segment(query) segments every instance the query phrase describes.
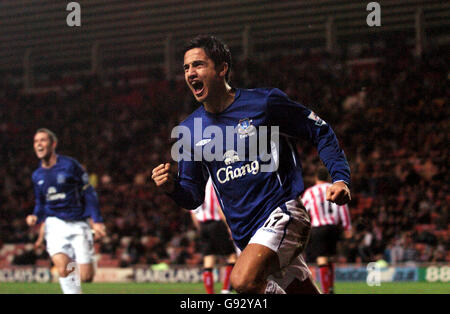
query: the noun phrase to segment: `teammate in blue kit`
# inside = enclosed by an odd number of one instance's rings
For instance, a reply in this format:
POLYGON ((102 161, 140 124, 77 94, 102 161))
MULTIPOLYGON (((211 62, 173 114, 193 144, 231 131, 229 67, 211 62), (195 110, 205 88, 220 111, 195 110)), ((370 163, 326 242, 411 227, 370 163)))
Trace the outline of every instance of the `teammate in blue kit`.
POLYGON ((66 156, 56 154, 57 138, 53 132, 45 128, 37 129, 34 139, 34 149, 37 156, 40 160, 40 167, 33 173, 32 178, 35 194, 35 207, 32 215, 26 216, 26 222, 30 227, 45 221, 45 239, 47 243, 47 250, 59 274, 59 279, 62 290, 65 294, 81 293, 81 288, 79 282, 91 282, 94 276, 94 256, 93 237, 88 221, 89 216, 93 219, 92 227, 97 238, 106 235, 105 226, 99 210, 99 204, 96 192, 89 183, 87 174, 76 160, 66 156), (75 269, 75 261, 78 265, 80 279, 75 269))
POLYGON ((350 170, 344 154, 330 126, 306 107, 289 99, 283 92, 274 88, 243 89, 233 88, 228 84, 231 67, 231 55, 227 47, 219 40, 212 36, 199 36, 191 41, 184 51, 184 65, 185 79, 194 96, 202 105, 182 122, 178 131, 179 139, 171 153, 178 162, 178 176, 170 174, 170 163, 162 164, 153 169, 152 177, 156 184, 182 208, 194 209, 203 203, 206 180, 210 176, 235 242, 242 252, 235 265, 231 277, 231 285, 240 293, 276 294, 293 293, 320 293, 311 279, 310 273, 301 255, 308 241, 311 223, 300 197, 304 189, 301 164, 294 146, 297 140, 301 139, 309 141, 316 145, 320 157, 334 180, 328 191, 327 200, 343 205, 350 200, 350 170), (268 127, 274 127, 270 136, 263 136, 268 127), (270 149, 261 150, 265 140, 270 149), (255 155, 255 142, 258 149, 255 155))

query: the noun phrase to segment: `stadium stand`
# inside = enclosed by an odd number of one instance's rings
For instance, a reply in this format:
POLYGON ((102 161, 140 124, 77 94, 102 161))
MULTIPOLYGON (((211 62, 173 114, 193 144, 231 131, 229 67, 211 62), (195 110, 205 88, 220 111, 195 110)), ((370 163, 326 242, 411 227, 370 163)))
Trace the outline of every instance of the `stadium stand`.
MULTIPOLYGON (((352 55, 333 56, 326 53, 313 53, 306 51, 302 54, 236 62, 232 79, 234 85, 239 87, 276 86, 286 91, 290 97, 307 105, 335 127, 351 165, 353 199, 350 205, 355 231, 353 239, 339 242, 339 262, 359 263, 372 261, 383 256, 389 263, 449 261, 449 198, 448 103, 448 61, 438 48, 419 58, 412 56, 410 48, 397 44, 352 55)), ((4 181, 0 188, 0 232, 1 238, 0 265, 20 264, 25 244, 35 240, 37 230, 30 233, 23 218, 32 211, 34 199, 30 177, 37 164, 32 148, 32 136, 37 128, 44 126, 54 130, 60 138, 59 152, 77 157, 87 169, 98 192, 109 235, 98 244, 99 266, 126 266, 138 264, 154 264, 163 261, 169 264, 199 264, 201 260, 194 231, 187 213, 179 209, 163 195, 157 193, 149 180, 151 170, 154 165, 170 158, 170 130, 196 106, 182 80, 165 81, 162 69, 150 68, 145 70, 113 73, 102 80, 94 76, 56 77, 44 82, 38 82, 38 86, 58 87, 61 91, 26 94, 20 93, 20 87, 6 77, 0 78, 0 163, 9 166, 0 168, 0 176, 4 181), (73 90, 63 87, 74 84, 73 90)), ((319 162, 313 148, 303 143, 298 148, 303 160, 305 183, 311 186, 313 173, 319 162)), ((44 257, 28 256, 36 265, 47 265, 44 257)))
MULTIPOLYGON (((40 126, 53 130, 60 139, 59 153, 73 156, 85 166, 100 197, 101 208, 109 235, 96 244, 99 266, 111 267, 162 263, 201 265, 196 234, 188 213, 179 209, 164 195, 158 194, 150 179, 151 170, 156 164, 170 159, 171 129, 197 106, 178 71, 165 58, 181 60, 181 41, 206 30, 219 36, 231 46, 234 57, 232 84, 237 87, 273 86, 284 90, 291 98, 308 106, 332 125, 347 155, 352 171, 352 200, 350 207, 355 233, 352 238, 339 243, 338 258, 341 263, 363 263, 383 258, 390 263, 450 261, 449 186, 449 105, 448 72, 450 4, 437 0, 383 1, 383 28, 366 26, 366 3, 341 0, 274 1, 248 0, 244 6, 240 1, 195 1, 165 0, 143 1, 93 0, 83 4, 82 31, 62 25, 68 12, 54 1, 4 0, 0 18, 0 137, 0 267, 24 263, 49 266, 46 251, 32 250, 29 244, 37 239, 37 229, 29 230, 25 223, 25 216, 33 211, 34 201, 31 173, 38 165, 31 146, 34 133, 40 126), (424 29, 430 41, 426 42, 418 35, 424 29)), ((314 172, 320 162, 311 146, 301 143, 297 148, 301 156, 306 186, 312 185, 314 172)))

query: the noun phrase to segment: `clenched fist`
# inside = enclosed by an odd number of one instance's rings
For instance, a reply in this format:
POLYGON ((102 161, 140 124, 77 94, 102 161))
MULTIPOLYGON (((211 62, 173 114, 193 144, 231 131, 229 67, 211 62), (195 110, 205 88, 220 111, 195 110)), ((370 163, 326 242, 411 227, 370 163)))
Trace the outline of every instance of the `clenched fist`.
POLYGON ((330 186, 327 190, 326 197, 327 201, 330 201, 335 203, 338 205, 343 205, 348 203, 351 199, 351 194, 349 189, 346 183, 342 181, 338 181, 340 182, 336 182, 330 186))
POLYGON ((106 231, 106 227, 104 223, 98 223, 92 222, 91 225, 91 227, 94 232, 95 240, 98 240, 107 235, 106 231))
POLYGON ((173 191, 174 187, 174 181, 173 177, 169 171, 171 166, 169 163, 164 163, 166 164, 161 164, 152 170, 152 178, 157 186, 162 188, 164 192, 169 193, 173 191))
POLYGON ((38 219, 37 216, 33 215, 29 215, 26 217, 26 221, 27 225, 31 227, 35 225, 38 219))

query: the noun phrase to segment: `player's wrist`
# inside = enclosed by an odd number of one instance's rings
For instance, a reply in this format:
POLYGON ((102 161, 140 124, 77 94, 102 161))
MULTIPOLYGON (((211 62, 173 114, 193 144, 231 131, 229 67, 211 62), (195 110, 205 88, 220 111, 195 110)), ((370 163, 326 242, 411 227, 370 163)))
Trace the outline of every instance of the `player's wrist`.
POLYGON ((349 183, 343 180, 337 180, 332 183, 334 184, 342 184, 348 187, 349 185, 349 183))
POLYGON ((168 195, 174 194, 173 193, 175 189, 175 180, 169 176, 169 180, 164 184, 161 187, 164 193, 168 195))

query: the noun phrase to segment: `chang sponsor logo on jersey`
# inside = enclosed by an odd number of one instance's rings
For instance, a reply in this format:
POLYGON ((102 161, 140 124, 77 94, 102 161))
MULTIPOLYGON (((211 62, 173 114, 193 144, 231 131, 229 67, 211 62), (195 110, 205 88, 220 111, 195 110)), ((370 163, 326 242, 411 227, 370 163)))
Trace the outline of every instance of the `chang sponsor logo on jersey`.
POLYGON ((57 191, 55 187, 52 186, 48 188, 46 197, 47 201, 52 201, 61 200, 66 198, 66 194, 64 193, 57 193, 57 191))
POLYGON ((259 162, 256 160, 252 162, 237 168, 233 168, 233 166, 229 166, 225 167, 219 169, 216 174, 218 181, 222 184, 223 184, 231 180, 234 180, 247 175, 249 174, 256 175, 260 171, 259 162))

